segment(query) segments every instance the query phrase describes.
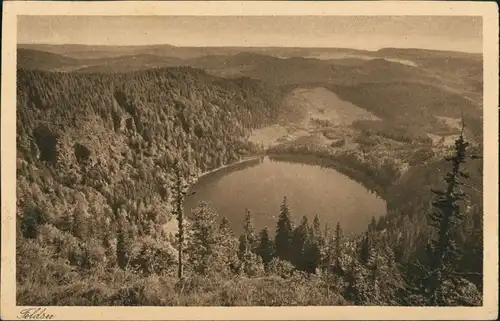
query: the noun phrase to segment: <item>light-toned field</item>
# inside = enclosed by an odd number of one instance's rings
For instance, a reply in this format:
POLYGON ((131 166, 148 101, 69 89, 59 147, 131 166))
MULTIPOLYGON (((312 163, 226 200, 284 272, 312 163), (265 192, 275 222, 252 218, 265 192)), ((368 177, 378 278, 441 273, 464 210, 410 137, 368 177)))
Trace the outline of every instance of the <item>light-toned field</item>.
POLYGON ((369 112, 349 102, 341 100, 336 94, 324 88, 319 87, 311 89, 297 89, 291 93, 286 102, 291 106, 291 110, 296 110, 302 116, 299 123, 302 127, 309 129, 315 129, 319 126, 315 122, 315 120, 330 122, 332 126, 348 126, 357 120, 377 120, 378 118, 369 112))
POLYGON ((318 87, 310 89, 300 88, 295 90, 285 98, 286 109, 287 111, 281 120, 279 125, 275 125, 259 129, 253 131, 249 140, 257 144, 261 144, 266 148, 283 142, 296 140, 304 137, 313 136, 316 140, 320 139, 325 145, 333 140, 324 136, 322 132, 337 133, 339 137, 344 133, 353 122, 357 120, 377 120, 378 118, 369 112, 349 102, 341 100, 336 94, 324 88, 318 87))
POLYGON ((280 125, 274 125, 258 129, 253 131, 249 139, 252 142, 256 144, 261 144, 266 148, 271 146, 276 143, 279 139, 287 136, 287 130, 284 126, 280 125))
POLYGON ((442 121, 448 126, 451 128, 456 129, 460 129, 461 127, 461 120, 460 118, 456 118, 439 116, 434 116, 438 119, 442 121))

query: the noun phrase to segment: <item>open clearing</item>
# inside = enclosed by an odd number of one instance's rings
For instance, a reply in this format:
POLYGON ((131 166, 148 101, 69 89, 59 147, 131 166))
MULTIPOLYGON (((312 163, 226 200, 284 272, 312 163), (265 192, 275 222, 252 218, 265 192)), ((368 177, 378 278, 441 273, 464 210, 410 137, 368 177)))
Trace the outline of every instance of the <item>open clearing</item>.
MULTIPOLYGON (((378 120, 378 118, 369 112, 349 102, 341 100, 336 94, 322 87, 318 87, 310 89, 299 88, 290 93, 285 99, 286 108, 287 112, 283 115, 281 123, 286 125, 274 125, 259 129, 253 131, 249 140, 257 144, 261 144, 266 148, 283 142, 296 140, 302 137, 313 135, 318 137, 318 132, 325 131, 332 133, 338 132, 339 135, 349 127, 355 120, 378 120)), ((328 143, 329 140, 323 137, 324 143, 328 143)))

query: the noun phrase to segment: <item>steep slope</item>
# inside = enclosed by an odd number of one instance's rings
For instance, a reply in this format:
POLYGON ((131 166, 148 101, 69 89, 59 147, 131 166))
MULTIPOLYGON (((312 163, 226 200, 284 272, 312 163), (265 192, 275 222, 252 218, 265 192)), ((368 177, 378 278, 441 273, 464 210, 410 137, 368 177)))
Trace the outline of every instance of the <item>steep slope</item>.
MULTIPOLYGON (((109 139, 136 138, 150 145, 159 144, 165 140, 171 150, 185 149, 188 137, 191 145, 208 150, 219 150, 215 145, 221 145, 229 149, 243 139, 251 128, 270 123, 277 117, 278 109, 275 105, 280 97, 278 92, 250 79, 225 80, 206 75, 203 71, 187 68, 170 68, 124 74, 61 74, 34 72, 19 70, 18 85, 18 140, 26 141, 33 137, 33 130, 42 122, 51 132, 77 139, 93 135, 99 129, 115 132, 109 139), (174 137, 181 132, 184 138, 174 137)), ((99 141, 92 142, 87 141, 88 146, 99 147, 99 141)), ((213 166, 205 163, 206 167, 213 166)), ((234 160, 234 153, 230 158, 234 160)))
POLYGON ((459 117, 463 114, 473 126, 474 134, 481 138, 482 128, 476 123, 481 120, 482 111, 480 106, 463 96, 432 85, 420 84, 405 82, 395 82, 388 85, 381 83, 365 83, 354 86, 331 85, 326 87, 334 92, 342 99, 349 101, 360 107, 372 112, 381 118, 394 120, 407 125, 423 126, 422 128, 431 132, 442 128, 441 121, 434 116, 459 117))
POLYGON ((35 70, 51 71, 64 70, 68 68, 74 68, 80 65, 80 62, 76 59, 71 58, 61 55, 53 53, 38 50, 24 49, 17 49, 17 65, 22 68, 26 69, 35 70))
MULTIPOLYGON (((476 117, 479 109, 472 103, 459 95, 443 94, 438 87, 408 82, 378 83, 360 83, 359 79, 374 77, 374 70, 383 72, 385 80, 404 76, 410 66, 393 66, 390 62, 377 60, 358 66, 351 80, 349 70, 334 66, 328 70, 337 74, 321 73, 324 66, 320 60, 299 58, 287 59, 242 54, 222 61, 234 61, 233 67, 246 66, 246 71, 264 73, 264 66, 279 66, 268 84, 248 78, 222 79, 192 68, 171 68, 123 73, 52 73, 18 69, 17 102, 17 204, 18 234, 17 251, 18 304, 85 304, 169 305, 174 304, 266 304, 259 295, 264 291, 281 303, 308 304, 308 297, 313 294, 322 297, 312 303, 339 304, 345 302, 336 291, 344 287, 351 289, 355 285, 342 282, 331 291, 327 282, 310 283, 313 277, 295 276, 283 285, 282 279, 264 278, 250 280, 251 294, 243 303, 238 293, 249 287, 242 278, 218 280, 207 289, 207 280, 191 278, 184 297, 178 298, 172 274, 175 264, 172 242, 165 233, 164 226, 171 213, 173 162, 179 159, 183 174, 203 172, 237 160, 248 153, 259 149, 246 141, 253 129, 275 124, 283 113, 282 92, 273 86, 287 77, 286 68, 291 61, 311 72, 302 76, 298 70, 287 73, 302 87, 301 77, 309 81, 317 71, 320 77, 347 77, 349 84, 324 86, 335 91, 339 98, 359 102, 359 106, 388 121, 410 119, 417 128, 436 115, 457 116, 457 106, 471 113, 466 117, 476 117), (129 270, 118 262, 125 260, 134 270, 129 270), (44 266, 42 274, 32 266, 44 266), (368 66, 372 72, 363 74, 363 68, 368 66), (211 294, 216 297, 215 302, 205 298, 211 294)), ((435 178, 444 171, 433 162, 411 168, 402 179, 391 163, 385 161, 399 158, 392 154, 360 154, 367 162, 356 166, 354 154, 336 155, 339 163, 351 164, 349 169, 385 187, 392 214, 379 223, 379 233, 400 262, 408 263, 412 259, 403 255, 417 256, 424 247, 428 229, 423 225, 430 192, 415 198, 415 189, 429 189, 438 185, 435 178)), ((465 243, 475 247, 467 251, 461 271, 478 271, 477 238, 465 243)), ((333 97, 327 92, 312 90, 316 116, 323 111, 316 108, 322 104, 326 113, 333 97)), ((367 134, 367 150, 391 148, 367 134)), ((352 277, 358 269, 354 268, 345 275, 357 285, 368 281, 368 275, 352 277)), ((353 261, 357 254, 356 240, 343 243, 353 261)), ((364 117, 368 115, 352 106, 343 106, 339 112, 344 110, 364 117)), ((379 280, 399 279, 399 272, 395 269, 379 280)), ((316 153, 315 146, 305 142, 303 152, 316 153)), ((402 304, 391 300, 373 301, 369 304, 402 304)), ((360 304, 356 296, 342 294, 352 302, 360 304)), ((366 286, 357 296, 375 292, 366 286)), ((480 169, 470 167, 475 177, 480 176, 480 169)), ((400 296, 397 287, 389 286, 389 291, 400 296)), ((474 202, 481 204, 476 193, 474 202)), ((128 61, 116 58, 119 64, 128 61)))
MULTIPOLYGON (((392 185, 388 193, 388 214, 380 224, 380 228, 390 235, 390 242, 395 245, 400 261, 409 262, 419 259, 422 263, 428 260, 426 249, 429 239, 434 235, 434 231, 429 227, 427 216, 431 209, 431 205, 436 196, 430 190, 442 190, 445 186, 443 179, 445 174, 450 172, 451 165, 441 160, 437 160, 426 164, 421 163, 413 167, 392 185), (414 192, 418 185, 418 193, 414 192)), ((461 211, 465 216, 464 222, 457 229, 455 237, 458 245, 462 250, 462 259, 456 263, 456 268, 468 275, 469 279, 480 287, 482 286, 482 266, 483 258, 482 253, 483 213, 483 165, 481 160, 469 160, 462 169, 470 176, 462 190, 467 195, 465 202, 459 202, 461 211)), ((481 154, 481 150, 477 148, 470 148, 469 154, 481 154)))
MULTIPOLYGON (((43 304, 29 293, 33 288, 59 295, 65 291, 54 287, 67 285, 78 286, 76 281, 90 273, 97 273, 96 265, 107 271, 101 277, 117 276, 117 257, 124 232, 131 241, 127 256, 139 258, 130 264, 148 269, 152 268, 137 251, 145 247, 162 257, 164 269, 171 265, 172 247, 163 229, 166 222, 171 219, 170 201, 173 176, 172 164, 178 159, 183 174, 197 173, 237 161, 239 157, 256 148, 245 141, 251 129, 275 122, 280 109, 280 92, 250 79, 225 80, 208 75, 202 71, 189 68, 171 68, 123 74, 94 74, 52 73, 19 69, 17 83, 17 174, 18 298, 18 304, 43 304), (42 275, 31 268, 37 264, 48 266, 42 275)), ((45 294, 37 298, 48 299, 45 294)), ((55 302, 64 302, 54 297, 55 302)))

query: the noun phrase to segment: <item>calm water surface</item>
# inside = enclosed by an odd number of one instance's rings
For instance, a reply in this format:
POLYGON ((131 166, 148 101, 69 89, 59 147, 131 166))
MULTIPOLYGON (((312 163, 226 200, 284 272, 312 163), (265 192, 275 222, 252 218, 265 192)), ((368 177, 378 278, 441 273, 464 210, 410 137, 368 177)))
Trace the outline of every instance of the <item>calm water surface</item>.
POLYGON ((185 209, 189 217, 193 208, 201 201, 208 201, 212 207, 216 209, 220 217, 226 216, 230 221, 235 232, 239 234, 242 229, 243 220, 246 208, 250 209, 253 215, 256 228, 260 229, 267 226, 273 235, 283 196, 287 197, 293 219, 298 223, 302 216, 307 215, 311 220, 317 213, 323 227, 326 222, 332 227, 339 221, 345 231, 356 233, 365 231, 368 224, 373 216, 378 217, 386 213, 386 205, 385 201, 366 189, 364 186, 331 168, 326 168, 315 165, 273 160, 265 157, 225 168, 204 176, 190 189, 197 194, 186 197, 185 209))

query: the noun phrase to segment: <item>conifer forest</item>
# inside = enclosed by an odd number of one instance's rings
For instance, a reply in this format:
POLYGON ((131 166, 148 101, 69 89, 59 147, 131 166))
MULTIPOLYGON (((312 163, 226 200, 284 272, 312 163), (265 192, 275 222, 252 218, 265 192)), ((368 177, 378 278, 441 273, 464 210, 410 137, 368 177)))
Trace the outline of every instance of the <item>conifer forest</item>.
POLYGON ((129 46, 18 44, 17 53, 16 142, 17 146, 16 255, 17 305, 63 306, 481 306, 483 298, 483 195, 482 54, 447 50, 384 48, 378 50, 344 49, 340 42, 326 48, 247 47, 129 46))

